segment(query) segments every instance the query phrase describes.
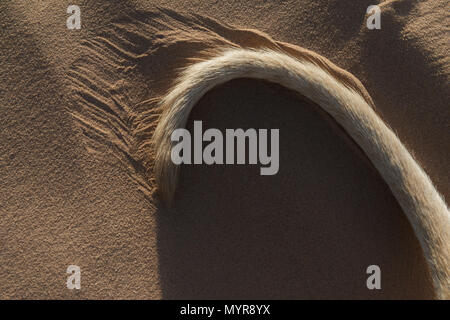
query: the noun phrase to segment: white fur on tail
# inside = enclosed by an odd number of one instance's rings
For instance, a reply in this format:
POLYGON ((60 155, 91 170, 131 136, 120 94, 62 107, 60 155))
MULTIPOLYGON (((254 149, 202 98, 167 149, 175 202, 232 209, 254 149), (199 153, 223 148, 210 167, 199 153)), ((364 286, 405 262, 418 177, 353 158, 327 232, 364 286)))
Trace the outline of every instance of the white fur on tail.
POLYGON ((429 178, 396 136, 377 115, 360 93, 351 89, 321 67, 306 60, 300 60, 282 52, 266 49, 254 49, 231 48, 218 52, 209 59, 194 64, 185 69, 172 89, 161 101, 163 111, 153 137, 153 142, 156 149, 156 155, 154 168, 157 182, 163 198, 170 205, 176 188, 178 167, 171 162, 171 151, 172 147, 171 134, 176 129, 185 127, 191 110, 206 92, 218 85, 237 78, 252 78, 266 80, 278 84, 295 91, 315 102, 335 119, 364 151, 386 181, 411 223, 422 247, 430 268, 437 296, 442 299, 450 299, 450 214, 446 204, 433 185, 429 178))

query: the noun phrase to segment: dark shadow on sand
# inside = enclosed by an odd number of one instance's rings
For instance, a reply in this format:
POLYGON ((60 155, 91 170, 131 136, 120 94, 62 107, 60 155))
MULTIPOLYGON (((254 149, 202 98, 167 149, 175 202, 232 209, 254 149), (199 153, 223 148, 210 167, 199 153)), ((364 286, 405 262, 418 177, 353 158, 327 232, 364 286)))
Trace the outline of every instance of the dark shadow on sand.
POLYGON ((165 299, 229 299, 237 299, 370 298, 431 298, 432 294, 426 266, 420 247, 406 218, 387 186, 367 159, 339 128, 315 106, 283 88, 260 81, 242 79, 232 81, 211 91, 198 103, 190 117, 189 127, 192 131, 193 120, 203 120, 203 128, 280 128, 280 172, 274 176, 259 176, 259 166, 210 166, 200 165, 182 166, 174 207, 169 210, 162 207, 158 210, 158 246, 161 285, 165 299), (366 287, 366 267, 372 264, 380 265, 382 272, 382 291, 369 291, 366 287))

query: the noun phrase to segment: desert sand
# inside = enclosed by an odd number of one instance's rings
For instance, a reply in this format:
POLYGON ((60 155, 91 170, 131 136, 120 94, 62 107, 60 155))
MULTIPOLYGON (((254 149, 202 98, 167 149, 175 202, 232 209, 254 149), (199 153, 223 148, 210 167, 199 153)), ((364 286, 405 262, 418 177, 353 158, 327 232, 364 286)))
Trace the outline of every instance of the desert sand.
POLYGON ((0 178, 0 298, 5 299, 162 299, 184 298, 341 299, 432 299, 434 295, 425 259, 410 224, 383 179, 363 153, 333 120, 309 101, 277 85, 248 79, 233 80, 211 91, 196 105, 190 118, 213 128, 280 128, 280 169, 278 175, 261 177, 256 166, 183 166, 174 206, 168 209, 160 200, 151 170, 152 152, 149 140, 160 113, 153 102, 166 92, 181 68, 202 55, 202 51, 224 45, 249 47, 280 46, 287 50, 310 50, 320 54, 359 79, 374 102, 373 107, 417 159, 445 199, 450 199, 449 124, 449 80, 448 1, 351 1, 331 0, 267 1, 76 1, 81 10, 81 30, 66 29, 67 8, 73 1, 1 1, 0 6, 0 178), (378 2, 381 8, 381 30, 368 30, 364 22, 367 7, 378 2), (382 269, 382 290, 368 290, 366 268, 374 263, 382 269), (73 264, 81 267, 81 290, 66 289, 66 268, 73 264))

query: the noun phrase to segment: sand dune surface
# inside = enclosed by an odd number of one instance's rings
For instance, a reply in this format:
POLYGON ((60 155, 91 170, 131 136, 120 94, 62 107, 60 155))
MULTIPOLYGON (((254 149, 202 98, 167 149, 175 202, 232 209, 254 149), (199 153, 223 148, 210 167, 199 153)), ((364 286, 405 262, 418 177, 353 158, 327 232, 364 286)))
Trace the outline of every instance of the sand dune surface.
POLYGON ((444 1, 381 1, 382 29, 369 31, 365 24, 365 11, 374 1, 307 0, 297 1, 141 1, 78 1, 82 19, 81 30, 66 29, 67 8, 72 1, 5 1, 0 3, 0 178, 0 299, 22 298, 97 299, 115 298, 140 299, 206 298, 373 299, 428 299, 435 298, 426 262, 411 226, 383 179, 347 134, 311 101, 275 84, 249 79, 236 79, 208 92, 194 108, 187 126, 192 131, 194 120, 202 120, 205 128, 280 128, 280 172, 275 176, 261 177, 257 166, 183 166, 173 208, 168 208, 160 201, 152 172, 153 151, 150 140, 161 112, 156 102, 170 87, 182 68, 207 55, 209 50, 224 46, 281 48, 294 56, 308 51, 319 64, 322 56, 339 66, 329 72, 362 91, 377 112, 414 155, 448 203, 450 193, 448 80, 450 69, 448 31, 445 26, 449 4, 444 1), (366 266, 378 264, 382 271, 382 290, 366 290, 366 266), (80 265, 82 274, 81 290, 66 289, 67 265, 80 265))

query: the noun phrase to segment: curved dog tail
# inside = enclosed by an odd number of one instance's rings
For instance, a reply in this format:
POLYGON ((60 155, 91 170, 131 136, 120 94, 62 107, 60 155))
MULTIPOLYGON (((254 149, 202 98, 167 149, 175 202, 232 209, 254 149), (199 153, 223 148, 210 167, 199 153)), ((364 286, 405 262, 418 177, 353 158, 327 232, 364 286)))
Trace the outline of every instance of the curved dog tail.
POLYGON ((334 118, 363 150, 389 186, 410 222, 421 245, 429 265, 438 298, 450 298, 450 215, 448 207, 433 185, 429 178, 398 138, 379 117, 372 108, 367 98, 330 74, 326 68, 310 61, 296 58, 280 51, 264 49, 229 48, 219 52, 211 58, 194 64, 186 68, 170 92, 161 100, 162 114, 154 133, 153 140, 156 151, 154 170, 157 183, 163 198, 167 204, 171 204, 177 184, 178 168, 171 160, 172 141, 171 134, 176 129, 185 127, 191 110, 204 94, 216 86, 237 78, 249 78, 260 79, 275 83, 295 91, 313 101, 334 118))

